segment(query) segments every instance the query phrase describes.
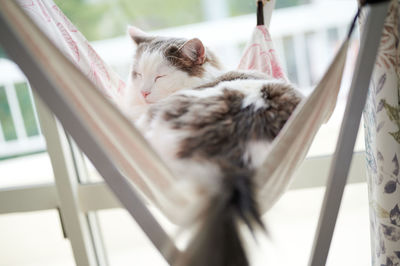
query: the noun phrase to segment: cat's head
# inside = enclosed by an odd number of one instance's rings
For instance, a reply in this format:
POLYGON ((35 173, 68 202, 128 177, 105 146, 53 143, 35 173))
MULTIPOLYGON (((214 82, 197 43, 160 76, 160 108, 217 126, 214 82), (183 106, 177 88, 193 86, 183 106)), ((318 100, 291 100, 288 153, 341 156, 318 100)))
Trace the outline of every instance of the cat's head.
POLYGON ((156 102, 179 90, 186 88, 191 88, 201 84, 216 76, 219 69, 221 69, 220 64, 214 54, 206 48, 200 40, 196 38, 188 40, 181 38, 171 38, 151 36, 135 27, 129 25, 128 32, 137 47, 128 82, 128 90, 135 91, 136 97, 140 97, 143 102, 150 103, 156 102))

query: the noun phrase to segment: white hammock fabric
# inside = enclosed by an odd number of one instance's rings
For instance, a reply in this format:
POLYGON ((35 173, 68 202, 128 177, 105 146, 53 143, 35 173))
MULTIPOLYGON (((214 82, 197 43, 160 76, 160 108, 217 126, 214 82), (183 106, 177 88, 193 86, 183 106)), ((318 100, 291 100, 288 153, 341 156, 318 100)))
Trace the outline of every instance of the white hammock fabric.
MULTIPOLYGON (((329 68, 311 95, 301 103, 300 103, 270 147, 267 160, 263 164, 257 172, 256 179, 259 194, 259 202, 262 212, 266 212, 279 198, 286 189, 290 183, 293 173, 302 162, 307 153, 315 135, 322 124, 329 119, 335 107, 341 83, 349 42, 347 39, 341 46, 329 68)), ((252 37, 247 46, 241 61, 239 65, 239 69, 252 69, 264 72, 270 78, 275 78, 288 80, 279 63, 268 30, 265 26, 258 26, 254 29, 252 37)))
MULTIPOLYGON (((16 5, 14 1, 0 0, 0 13, 10 24, 22 43, 29 44, 26 48, 35 59, 38 68, 44 70, 57 89, 56 93, 61 96, 74 114, 90 132, 97 145, 106 152, 112 161, 144 196, 152 201, 171 221, 179 224, 190 222, 206 199, 185 190, 179 190, 174 186, 181 178, 173 175, 143 137, 121 113, 116 107, 119 98, 125 86, 121 78, 104 63, 85 39, 52 1, 38 1, 19 0, 18 2, 30 19, 16 5), (189 220, 187 213, 194 213, 189 220), (45 37, 51 38, 52 43, 45 37)), ((348 45, 348 39, 341 47, 332 63, 319 84, 310 96, 300 104, 271 146, 268 158, 257 172, 256 178, 258 191, 258 202, 263 212, 267 211, 285 190, 290 182, 292 174, 304 158, 316 133, 323 122, 329 118, 335 106, 344 67, 348 45)), ((277 60, 267 28, 257 25, 238 68, 245 69, 256 69, 265 73, 274 78, 286 78, 277 60)), ((73 119, 58 117, 74 138, 80 132, 74 132, 73 119)), ((105 178, 108 184, 121 182, 116 175, 113 180, 105 178)), ((57 106, 53 106, 47 102, 56 115, 60 116, 57 106)), ((102 166, 94 163, 96 168, 102 166)), ((117 197, 119 192, 114 190, 117 197)))

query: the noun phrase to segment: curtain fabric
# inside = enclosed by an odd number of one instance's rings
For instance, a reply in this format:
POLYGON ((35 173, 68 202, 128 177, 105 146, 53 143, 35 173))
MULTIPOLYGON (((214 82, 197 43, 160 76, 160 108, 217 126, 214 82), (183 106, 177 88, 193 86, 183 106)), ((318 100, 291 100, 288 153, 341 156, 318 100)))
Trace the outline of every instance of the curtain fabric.
POLYGON ((398 24, 400 11, 398 1, 393 0, 390 5, 381 39, 364 113, 364 122, 367 170, 367 177, 369 193, 372 265, 398 265, 400 261, 400 178, 399 172, 400 140, 400 93, 399 89, 400 61, 399 38, 398 24))

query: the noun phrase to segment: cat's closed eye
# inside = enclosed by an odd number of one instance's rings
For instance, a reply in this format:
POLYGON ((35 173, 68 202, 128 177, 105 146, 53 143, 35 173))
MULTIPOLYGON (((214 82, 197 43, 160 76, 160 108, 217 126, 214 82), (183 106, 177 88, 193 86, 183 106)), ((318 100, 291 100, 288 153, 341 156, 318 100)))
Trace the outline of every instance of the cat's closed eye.
POLYGON ((155 81, 156 81, 161 78, 167 76, 165 75, 159 75, 155 77, 154 80, 155 81))
POLYGON ((141 78, 142 76, 142 74, 135 71, 132 72, 132 77, 135 78, 141 78))

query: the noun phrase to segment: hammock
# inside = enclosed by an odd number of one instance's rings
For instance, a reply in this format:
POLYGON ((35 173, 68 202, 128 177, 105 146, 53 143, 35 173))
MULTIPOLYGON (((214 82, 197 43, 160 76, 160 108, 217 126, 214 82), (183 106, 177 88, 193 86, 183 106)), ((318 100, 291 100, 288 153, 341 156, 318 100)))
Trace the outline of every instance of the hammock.
MULTIPOLYGON (((18 3, 35 23, 30 23, 29 18, 20 14, 21 12, 12 1, 3 1, 4 16, 10 20, 17 31, 21 33, 24 43, 28 43, 41 66, 46 68, 54 82, 62 84, 64 88, 57 91, 66 101, 84 122, 99 145, 103 147, 112 160, 144 195, 151 200, 175 223, 183 222, 177 214, 182 213, 182 208, 193 209, 194 202, 203 202, 190 193, 185 194, 185 191, 174 191, 174 183, 180 179, 174 176, 160 159, 141 135, 120 113, 116 107, 125 85, 115 72, 104 63, 84 37, 52 1, 22 1, 18 3), (43 33, 53 42, 51 43, 44 37, 43 33), (61 54, 52 44, 64 53, 61 54), (70 61, 65 59, 64 54, 70 61)), ((256 179, 260 189, 259 202, 263 212, 267 211, 275 200, 284 192, 290 180, 290 176, 306 154, 314 136, 322 123, 328 119, 335 106, 349 41, 346 40, 334 60, 330 70, 308 99, 299 106, 272 145, 268 159, 257 172, 256 179)), ((268 30, 265 26, 258 25, 255 29, 239 65, 239 69, 256 69, 265 73, 271 78, 285 78, 276 56, 268 30)), ((72 135, 71 128, 63 124, 72 135)))
MULTIPOLYGON (((54 113, 82 150, 89 158, 117 197, 134 218, 147 211, 141 204, 140 198, 136 197, 136 191, 152 202, 174 223, 185 224, 193 222, 206 199, 190 190, 180 190, 173 185, 181 179, 175 177, 143 137, 121 113, 118 109, 118 103, 125 86, 121 78, 104 63, 84 37, 52 1, 37 1, 19 0, 17 5, 14 1, 0 0, 1 23, 6 23, 11 31, 7 32, 3 29, 2 34, 17 36, 21 51, 17 52, 11 47, 9 52, 18 63, 18 56, 27 61, 22 67, 34 88, 54 113)), ((258 201, 263 213, 266 212, 287 188, 293 173, 303 160, 319 127, 328 120, 334 109, 339 90, 349 44, 348 37, 341 46, 327 71, 311 95, 298 106, 270 147, 268 158, 258 170, 256 176, 258 201)), ((265 26, 259 25, 255 28, 239 65, 239 69, 256 69, 265 73, 271 78, 286 78, 277 59, 268 30, 265 26)), ((145 231, 157 230, 161 236, 151 239, 159 250, 165 249, 169 241, 157 224, 138 221, 145 231)))

